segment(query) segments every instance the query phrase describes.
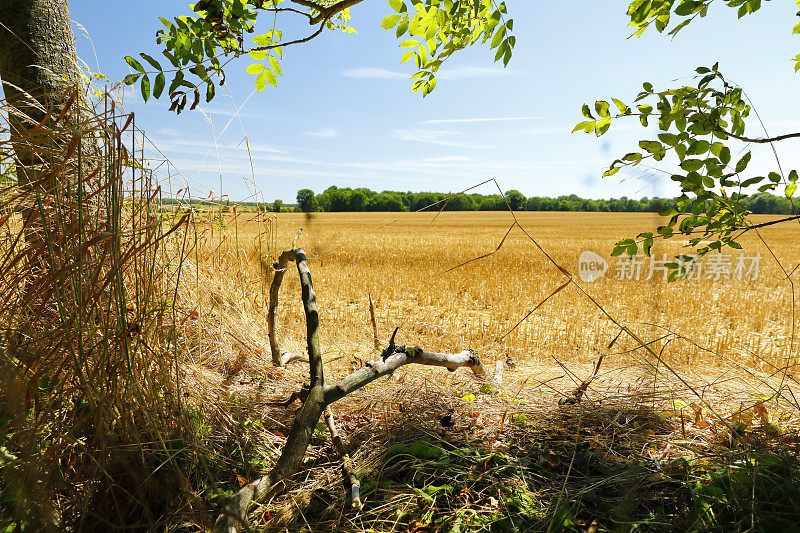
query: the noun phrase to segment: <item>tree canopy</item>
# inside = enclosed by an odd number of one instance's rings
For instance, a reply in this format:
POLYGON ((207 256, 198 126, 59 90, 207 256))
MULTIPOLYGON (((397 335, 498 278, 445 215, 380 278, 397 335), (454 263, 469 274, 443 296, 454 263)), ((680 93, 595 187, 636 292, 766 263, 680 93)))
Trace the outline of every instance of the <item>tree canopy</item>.
MULTIPOLYGON (((125 78, 127 84, 138 83, 144 100, 161 97, 165 90, 171 101, 170 110, 180 114, 191 100, 190 109, 194 109, 200 102, 202 91, 207 102, 214 98, 217 86, 225 83, 225 68, 233 60, 247 55, 252 61, 245 70, 254 77, 255 88, 262 92, 268 85, 276 86, 282 73, 280 64, 284 47, 308 42, 326 31, 338 30, 351 33, 355 31, 349 24, 351 8, 365 0, 201 0, 192 6, 193 14, 170 19, 160 18, 165 28, 157 32, 156 38, 168 63, 165 68, 160 61, 145 53, 139 54, 148 66, 131 55, 125 58, 135 72, 125 78), (307 36, 285 41, 281 27, 285 15, 305 18, 311 27, 307 36), (268 22, 259 24, 259 17, 269 17, 268 22)), ((438 70, 454 54, 470 45, 487 43, 496 51, 495 60, 508 64, 514 47, 513 20, 506 18, 506 3, 487 0, 387 0, 390 11, 380 24, 384 29, 393 31, 400 42, 403 62, 414 60, 418 70, 412 77, 412 90, 427 95, 436 87, 438 70)))
MULTIPOLYGON (((781 187, 794 215, 796 211, 793 198, 797 188, 798 174, 796 170, 783 170, 778 159, 775 171, 760 176, 747 172, 752 155, 747 145, 772 143, 799 137, 800 133, 791 133, 770 137, 759 120, 765 136, 747 135, 748 122, 752 120, 753 106, 742 87, 724 76, 718 64, 696 67, 693 83, 659 90, 646 81, 631 107, 616 98, 595 101, 593 108, 586 103, 582 109, 584 120, 573 129, 602 136, 608 132, 614 122, 623 119, 634 119, 644 127, 654 120, 660 129, 656 139, 644 139, 639 142, 640 150, 628 153, 613 162, 603 176, 615 175, 621 168, 639 165, 646 160, 661 161, 668 157, 675 157, 678 167, 669 178, 680 185, 682 192, 675 205, 659 212, 667 221, 655 233, 648 232, 618 242, 613 253, 635 255, 640 246, 648 256, 655 239, 668 239, 677 235, 689 236, 689 247, 696 247, 698 258, 712 251, 720 251, 726 247, 740 249, 739 238, 755 227, 748 218, 752 206, 765 203, 765 196, 752 198, 754 186, 761 194, 781 187), (743 146, 743 155, 733 158, 733 143, 743 146)), ((636 0, 629 5, 628 15, 638 37, 653 25, 660 32, 675 36, 690 23, 707 16, 714 0, 654 1, 636 0)), ((762 8, 762 0, 723 0, 722 5, 737 9, 739 19, 762 8)), ((679 268, 677 262, 669 264, 674 269, 671 280, 686 276, 690 266, 679 268)), ((794 57, 795 71, 800 70, 800 55, 794 57)), ((800 33, 800 22, 793 27, 793 33, 800 33)))

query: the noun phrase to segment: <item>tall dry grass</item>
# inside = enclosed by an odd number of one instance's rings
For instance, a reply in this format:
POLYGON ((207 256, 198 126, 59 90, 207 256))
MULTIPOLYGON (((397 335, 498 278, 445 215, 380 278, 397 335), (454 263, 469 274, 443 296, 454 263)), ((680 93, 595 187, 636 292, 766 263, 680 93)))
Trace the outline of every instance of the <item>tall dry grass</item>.
MULTIPOLYGON (((73 94, 66 107, 38 108, 44 120, 23 135, 10 136, 7 122, 0 146, 4 187, 0 194, 0 419, 3 429, 0 438, 2 481, 0 485, 0 514, 4 526, 26 530, 101 530, 122 527, 147 528, 162 522, 185 501, 191 471, 178 463, 189 461, 180 385, 179 352, 173 309, 181 266, 172 262, 163 241, 173 229, 160 223, 158 190, 132 139, 136 132, 132 115, 123 115, 110 96, 90 105, 73 94), (23 162, 28 183, 13 179, 21 172, 17 155, 33 154, 23 162)), ((0 102, 0 117, 20 110, 0 102)))

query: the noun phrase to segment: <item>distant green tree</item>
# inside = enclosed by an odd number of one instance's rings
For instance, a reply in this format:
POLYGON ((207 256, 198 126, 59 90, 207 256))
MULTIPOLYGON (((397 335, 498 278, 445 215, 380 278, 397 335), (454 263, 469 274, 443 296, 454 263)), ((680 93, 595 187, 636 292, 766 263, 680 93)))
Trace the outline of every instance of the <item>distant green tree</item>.
POLYGON ((348 211, 355 211, 353 212, 365 211, 369 197, 364 191, 364 189, 361 188, 354 190, 349 194, 348 211))
POLYGON ((499 195, 491 195, 485 197, 480 204, 479 210, 484 211, 498 211, 502 210, 507 209, 504 199, 499 195))
POLYGON ((539 211, 543 210, 542 207, 542 199, 538 197, 530 197, 526 200, 525 209, 528 211, 539 211))
POLYGON ((381 192, 383 193, 377 194, 369 199, 366 206, 368 211, 385 212, 398 212, 403 210, 403 204, 398 194, 387 192, 381 192))
MULTIPOLYGON (((436 193, 426 192, 418 193, 414 196, 412 208, 413 211, 417 211, 422 210, 440 201, 442 195, 436 193)), ((437 209, 440 207, 437 206, 431 209, 437 209)))
POLYGON ((508 202, 510 208, 514 211, 518 211, 523 209, 525 204, 526 199, 523 194, 516 190, 510 190, 506 192, 506 198, 508 202))
POLYGON ((277 199, 273 202, 272 207, 272 211, 278 213, 280 213, 282 209, 284 204, 282 200, 278 199, 277 199))
POLYGON ((444 209, 450 211, 468 211, 472 209, 472 202, 467 196, 462 194, 458 194, 448 199, 444 209))
POLYGON ((302 189, 297 192, 296 198, 298 206, 301 212, 314 212, 318 210, 319 205, 316 200, 315 194, 312 190, 308 189, 302 189))

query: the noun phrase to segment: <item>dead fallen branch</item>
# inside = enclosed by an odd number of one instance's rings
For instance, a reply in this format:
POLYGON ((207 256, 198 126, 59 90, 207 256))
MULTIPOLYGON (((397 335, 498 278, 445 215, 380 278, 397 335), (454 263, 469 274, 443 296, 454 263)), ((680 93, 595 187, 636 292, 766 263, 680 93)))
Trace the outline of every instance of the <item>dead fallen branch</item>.
POLYGON ((342 462, 341 468, 344 479, 345 486, 349 487, 351 507, 355 509, 359 509, 363 506, 360 497, 360 483, 355 473, 355 469, 352 461, 337 430, 334 416, 330 407, 326 407, 324 414, 325 422, 330 434, 333 445, 339 455, 342 462))
POLYGON ((334 384, 325 387, 325 403, 329 405, 375 380, 391 374, 399 368, 407 364, 417 364, 444 367, 450 371, 454 371, 462 367, 470 368, 479 378, 486 378, 487 374, 477 355, 472 350, 466 350, 456 354, 430 353, 418 347, 412 348, 398 346, 393 354, 384 359, 366 363, 364 367, 348 375, 334 384))
POLYGON ((268 333, 273 364, 280 367, 285 366, 294 361, 309 361, 308 355, 285 352, 281 352, 277 339, 275 324, 279 293, 285 272, 288 267, 288 263, 295 260, 297 249, 290 249, 283 252, 273 264, 274 273, 270 288, 270 298, 268 310, 268 333))
POLYGON ((336 449, 343 462, 342 471, 350 486, 353 507, 360 507, 360 487, 350 459, 338 434, 329 405, 377 379, 389 375, 405 364, 418 364, 443 367, 452 372, 462 367, 470 368, 480 379, 488 376, 476 353, 468 349, 456 354, 426 352, 420 347, 409 348, 395 345, 396 329, 388 346, 381 355, 381 359, 371 362, 330 386, 325 387, 316 298, 305 252, 301 248, 284 251, 274 265, 275 273, 270 291, 269 332, 273 363, 280 367, 287 354, 280 354, 274 324, 279 290, 288 262, 295 261, 300 278, 306 322, 308 359, 310 370, 310 383, 301 408, 293 423, 279 459, 268 474, 246 485, 238 492, 224 501, 218 518, 213 529, 214 533, 234 533, 245 518, 251 504, 283 489, 285 482, 299 469, 315 428, 323 412, 336 449))

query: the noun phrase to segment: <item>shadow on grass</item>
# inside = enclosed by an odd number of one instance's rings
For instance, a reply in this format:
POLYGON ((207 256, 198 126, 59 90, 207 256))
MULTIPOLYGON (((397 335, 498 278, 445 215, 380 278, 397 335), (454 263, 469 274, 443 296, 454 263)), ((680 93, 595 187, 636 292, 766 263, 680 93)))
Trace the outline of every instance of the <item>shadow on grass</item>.
POLYGON ((800 474, 796 444, 770 438, 759 428, 744 429, 733 436, 719 432, 706 442, 684 440, 675 423, 647 406, 558 406, 535 421, 516 415, 494 442, 470 438, 469 428, 457 425, 446 430, 433 423, 410 434, 408 427, 398 427, 396 435, 406 434, 403 440, 390 443, 372 466, 360 472, 366 504, 360 513, 346 511, 345 493, 339 488, 330 490, 318 489, 295 511, 290 530, 335 531, 402 531, 407 533, 486 531, 496 532, 515 531, 792 531, 800 527, 800 474))

